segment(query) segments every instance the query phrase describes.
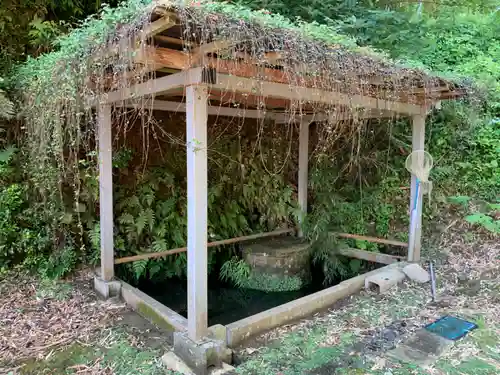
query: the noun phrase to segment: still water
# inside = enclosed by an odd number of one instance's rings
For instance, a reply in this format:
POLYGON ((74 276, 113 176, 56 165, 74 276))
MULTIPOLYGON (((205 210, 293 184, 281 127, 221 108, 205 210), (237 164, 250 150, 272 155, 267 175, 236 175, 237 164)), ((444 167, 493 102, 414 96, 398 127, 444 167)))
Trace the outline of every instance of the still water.
MULTIPOLYGON (((209 325, 220 324, 225 325, 269 309, 302 297, 323 289, 322 283, 313 283, 307 287, 301 290, 289 292, 263 292, 258 290, 237 288, 228 283, 224 283, 218 280, 209 279, 208 288, 208 317, 209 325)), ((187 284, 186 280, 178 279, 169 279, 163 283, 153 284, 152 283, 139 285, 139 289, 175 311, 185 317, 187 317, 187 284)))

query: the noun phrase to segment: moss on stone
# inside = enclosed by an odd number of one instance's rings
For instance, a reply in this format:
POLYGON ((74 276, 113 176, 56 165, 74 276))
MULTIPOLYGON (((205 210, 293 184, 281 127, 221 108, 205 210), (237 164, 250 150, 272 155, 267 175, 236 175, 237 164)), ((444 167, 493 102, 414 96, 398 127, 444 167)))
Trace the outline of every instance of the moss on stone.
POLYGON ((268 292, 277 292, 296 291, 302 289, 306 284, 303 279, 298 276, 294 276, 270 274, 252 272, 249 277, 240 284, 241 287, 268 292))
POLYGON ((143 302, 139 302, 137 305, 137 312, 157 326, 170 332, 174 332, 176 331, 175 327, 166 320, 161 314, 156 311, 150 306, 143 302))

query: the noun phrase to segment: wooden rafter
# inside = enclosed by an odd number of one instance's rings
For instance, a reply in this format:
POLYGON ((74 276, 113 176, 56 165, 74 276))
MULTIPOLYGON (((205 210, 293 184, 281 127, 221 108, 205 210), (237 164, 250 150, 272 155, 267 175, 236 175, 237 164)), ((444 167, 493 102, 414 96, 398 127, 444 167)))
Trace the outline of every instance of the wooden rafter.
POLYGON ((146 26, 142 32, 143 39, 147 39, 156 35, 176 25, 177 20, 175 15, 168 13, 159 19, 153 22, 146 26))
MULTIPOLYGON (((207 111, 209 115, 245 118, 256 118, 254 119, 270 118, 282 121, 287 115, 284 113, 276 113, 271 111, 240 108, 236 108, 217 106, 209 106, 207 111)), ((181 102, 158 100, 152 100, 149 108, 147 103, 147 101, 143 108, 161 111, 177 112, 186 113, 186 103, 181 102)), ((133 102, 127 102, 116 105, 119 107, 134 108, 138 108, 137 104, 133 102)))
POLYGON ((190 46, 191 44, 191 42, 187 41, 177 38, 167 36, 163 35, 155 35, 154 38, 159 41, 165 43, 175 44, 177 45, 190 46))
MULTIPOLYGON (((307 67, 299 67, 294 71, 298 74, 292 74, 288 71, 258 65, 251 60, 231 60, 219 59, 212 57, 205 57, 202 65, 216 69, 220 73, 249 78, 255 78, 261 81, 265 81, 291 84, 295 86, 312 87, 317 87, 318 78, 308 77, 297 72, 305 71, 307 67)), ((177 70, 184 70, 195 65, 194 61, 191 54, 181 51, 164 48, 155 48, 151 47, 137 52, 136 59, 136 63, 148 64, 155 70, 166 68, 177 70)), ((398 100, 405 102, 414 102, 422 106, 425 102, 424 98, 430 97, 438 99, 443 98, 461 96, 463 92, 446 92, 447 88, 443 86, 425 90, 421 88, 416 88, 416 92, 410 92, 402 93, 398 96, 398 100)), ((210 42, 203 51, 215 50, 215 45, 209 46, 210 42)), ((366 82, 366 89, 368 90, 371 82, 366 82)), ((394 100, 389 97, 385 98, 381 98, 389 101, 394 100)), ((274 57, 278 58, 280 54, 277 52, 274 57)))
POLYGON ((213 41, 209 43, 202 44, 193 48, 191 51, 191 55, 195 58, 209 53, 213 53, 221 51, 226 50, 238 43, 233 40, 216 40, 218 41, 213 41))

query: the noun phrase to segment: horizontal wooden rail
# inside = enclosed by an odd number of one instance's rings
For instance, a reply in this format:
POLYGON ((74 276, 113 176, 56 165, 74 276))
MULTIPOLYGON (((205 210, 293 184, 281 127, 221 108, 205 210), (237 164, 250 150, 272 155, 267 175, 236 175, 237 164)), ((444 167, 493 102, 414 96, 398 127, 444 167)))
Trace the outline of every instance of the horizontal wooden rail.
MULTIPOLYGON (((261 233, 245 236, 229 239, 211 242, 207 244, 208 248, 222 245, 226 245, 246 241, 268 237, 277 236, 292 233, 296 230, 292 228, 283 229, 271 232, 261 233)), ((186 246, 181 248, 173 249, 159 252, 149 253, 145 253, 132 256, 124 257, 115 259, 114 264, 121 264, 140 260, 157 258, 180 253, 188 251, 186 246)))
POLYGON ((406 260, 406 257, 377 253, 358 249, 350 248, 342 248, 337 250, 337 253, 341 255, 353 258, 384 264, 390 264, 400 262, 406 260))
POLYGON ((332 233, 332 235, 343 238, 362 240, 375 243, 378 243, 390 245, 402 247, 408 247, 408 243, 392 240, 375 237, 374 237, 359 235, 344 233, 332 233))

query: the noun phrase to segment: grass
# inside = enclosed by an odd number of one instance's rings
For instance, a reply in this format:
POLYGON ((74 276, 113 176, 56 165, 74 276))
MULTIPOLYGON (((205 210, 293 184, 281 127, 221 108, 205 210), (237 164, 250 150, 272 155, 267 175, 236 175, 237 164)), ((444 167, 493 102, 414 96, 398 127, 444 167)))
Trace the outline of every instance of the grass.
MULTIPOLYGON (((499 268, 500 244, 496 241, 476 242, 472 245, 468 242, 449 244, 445 238, 439 245, 442 252, 439 256, 447 260, 438 267, 438 303, 431 303, 429 284, 420 285, 409 282, 383 296, 376 296, 363 293, 352 297, 347 305, 294 325, 274 330, 254 342, 251 349, 245 348, 238 351, 244 361, 237 369, 240 375, 330 375, 339 374, 408 375, 491 375, 500 373, 500 327, 499 268), (385 343, 381 338, 386 329, 398 324, 405 324, 403 328, 388 346, 396 345, 421 327, 446 314, 453 314, 476 322, 479 328, 455 343, 437 362, 426 368, 387 359, 385 343), (372 349, 373 344, 379 348, 372 349)), ((459 236, 463 239, 469 236, 459 236)))
POLYGON ((58 351, 42 360, 31 360, 18 370, 20 374, 40 375, 44 374, 59 375, 88 373, 87 374, 106 373, 120 375, 144 374, 153 375, 162 375, 166 374, 159 360, 161 353, 157 350, 140 349, 132 345, 124 332, 114 331, 108 331, 106 336, 101 337, 101 340, 95 340, 101 345, 85 345, 78 343, 74 343, 69 346, 58 351))
MULTIPOLYGON (((381 297, 363 292, 350 298, 341 306, 297 323, 276 329, 261 336, 235 352, 242 362, 237 368, 237 373, 243 375, 482 375, 500 374, 500 263, 500 244, 497 240, 468 243, 466 234, 460 233, 454 240, 444 239, 432 249, 432 259, 441 259, 437 268, 439 302, 431 303, 429 284, 421 285, 407 282, 381 297), (386 356, 386 350, 411 336, 417 329, 446 314, 452 314, 476 322, 478 328, 456 343, 433 364, 426 368, 394 361, 386 356)), ((122 305, 113 306, 107 302, 97 301, 90 287, 81 281, 89 279, 85 275, 75 282, 54 282, 16 277, 4 280, 0 285, 0 316, 12 325, 0 325, 0 373, 10 374, 147 375, 178 375, 163 368, 160 359, 169 347, 152 340, 150 328, 139 323, 131 331, 121 321, 128 310, 122 305), (23 348, 27 332, 33 344, 31 348, 23 348)), ((152 336, 165 336, 160 331, 152 336)))

